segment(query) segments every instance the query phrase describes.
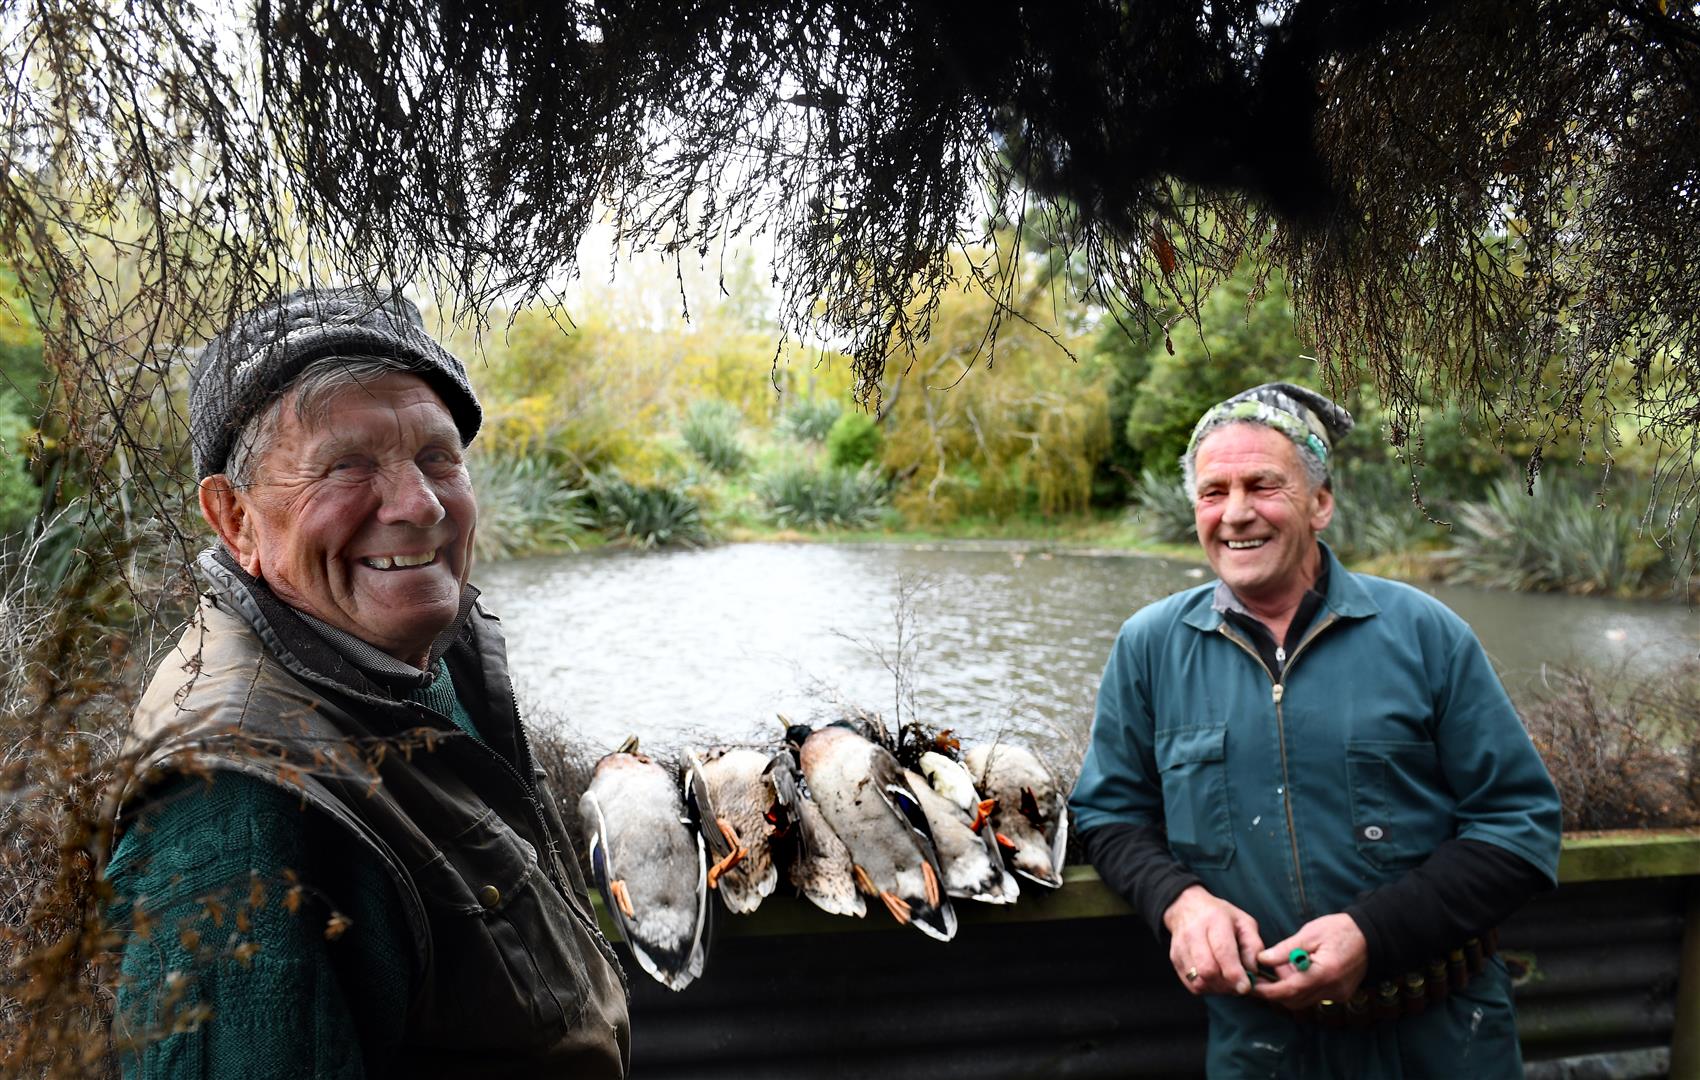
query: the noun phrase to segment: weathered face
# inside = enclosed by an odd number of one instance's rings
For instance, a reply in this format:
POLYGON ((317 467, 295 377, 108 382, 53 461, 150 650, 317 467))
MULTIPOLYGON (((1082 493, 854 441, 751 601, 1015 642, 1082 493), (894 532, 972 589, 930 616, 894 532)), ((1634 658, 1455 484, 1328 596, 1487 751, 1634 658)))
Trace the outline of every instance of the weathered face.
POLYGON ((1292 442, 1284 434, 1259 424, 1235 423, 1212 432, 1199 445, 1195 460, 1197 487, 1195 521, 1198 537, 1213 570, 1242 600, 1252 605, 1296 600, 1314 582, 1320 566, 1315 537, 1332 519, 1333 495, 1326 488, 1312 488, 1292 442))
POLYGON ((335 391, 323 422, 303 422, 289 399, 284 402, 276 436, 257 465, 253 484, 225 498, 229 511, 218 515, 203 496, 203 509, 224 538, 246 572, 263 580, 283 602, 341 629, 406 662, 423 665, 433 639, 453 622, 469 570, 477 509, 456 426, 448 409, 424 381, 412 374, 392 373, 335 391))

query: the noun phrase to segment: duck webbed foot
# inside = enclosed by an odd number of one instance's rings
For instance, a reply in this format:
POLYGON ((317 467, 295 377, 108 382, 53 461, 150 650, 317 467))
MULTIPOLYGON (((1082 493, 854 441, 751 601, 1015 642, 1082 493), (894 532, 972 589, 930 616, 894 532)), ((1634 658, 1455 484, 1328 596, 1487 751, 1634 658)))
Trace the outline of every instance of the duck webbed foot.
POLYGON ((896 894, 886 891, 878 892, 879 897, 898 923, 906 925, 911 921, 911 909, 909 904, 896 894))
POLYGON ((991 813, 997 806, 997 799, 985 799, 978 803, 976 809, 976 815, 971 826, 971 830, 978 833, 987 821, 991 813))
POLYGON ((731 848, 730 853, 707 870, 707 883, 710 888, 716 888, 719 877, 739 864, 748 853, 748 848, 743 845, 734 827, 724 818, 717 818, 716 823, 731 848))
POLYGON ((860 890, 867 895, 883 895, 875 886, 870 876, 865 869, 858 864, 852 864, 853 875, 860 890))
POLYGON ((929 906, 935 908, 940 905, 941 893, 938 877, 930 862, 923 861, 921 866, 924 882, 924 891, 929 906))
POLYGON ((632 904, 626 884, 623 879, 617 879, 609 883, 609 891, 619 908, 626 918, 630 919, 635 917, 635 910, 632 904))

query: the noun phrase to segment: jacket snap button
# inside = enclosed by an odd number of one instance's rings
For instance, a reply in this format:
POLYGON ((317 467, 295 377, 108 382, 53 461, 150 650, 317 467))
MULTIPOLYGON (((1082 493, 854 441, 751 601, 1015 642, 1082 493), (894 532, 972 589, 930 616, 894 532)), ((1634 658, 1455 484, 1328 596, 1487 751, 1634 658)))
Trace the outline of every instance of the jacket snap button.
POLYGON ((478 895, 479 902, 486 908, 493 908, 501 902, 501 893, 497 887, 488 884, 480 888, 478 895))
POLYGON ((1378 841, 1383 838, 1384 834, 1382 827, 1375 825, 1369 825, 1364 828, 1363 833, 1366 839, 1372 841, 1378 841))

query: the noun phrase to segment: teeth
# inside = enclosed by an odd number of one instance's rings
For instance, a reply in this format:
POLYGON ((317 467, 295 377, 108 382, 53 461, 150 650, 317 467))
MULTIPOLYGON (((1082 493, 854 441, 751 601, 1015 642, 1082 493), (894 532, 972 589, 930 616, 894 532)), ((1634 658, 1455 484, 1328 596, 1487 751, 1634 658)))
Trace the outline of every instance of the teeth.
POLYGON ((396 568, 405 568, 426 565, 434 561, 436 554, 435 550, 415 555, 377 556, 369 556, 362 559, 366 564, 374 569, 385 570, 396 568))
POLYGON ((1267 541, 1263 540, 1257 540, 1235 541, 1229 540, 1226 545, 1232 550, 1245 550, 1260 547, 1267 541))

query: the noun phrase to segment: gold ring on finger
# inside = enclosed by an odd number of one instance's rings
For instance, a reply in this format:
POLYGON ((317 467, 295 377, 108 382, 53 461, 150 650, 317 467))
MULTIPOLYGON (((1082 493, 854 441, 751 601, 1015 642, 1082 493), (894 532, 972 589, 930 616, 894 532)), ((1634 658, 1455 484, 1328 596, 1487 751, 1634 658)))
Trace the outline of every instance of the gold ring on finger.
POLYGON ((1197 967, 1190 967, 1185 974, 1188 981, 1196 981, 1199 977, 1199 973, 1197 967))

